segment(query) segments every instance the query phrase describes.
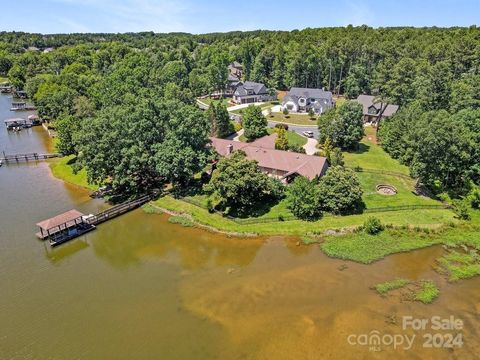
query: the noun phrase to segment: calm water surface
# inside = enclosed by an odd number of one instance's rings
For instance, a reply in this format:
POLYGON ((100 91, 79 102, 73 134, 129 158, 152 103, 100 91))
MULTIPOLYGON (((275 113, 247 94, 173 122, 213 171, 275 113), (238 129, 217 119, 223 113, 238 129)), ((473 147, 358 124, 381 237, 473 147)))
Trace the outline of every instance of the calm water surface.
MULTIPOLYGON (((149 215, 137 210, 100 226, 96 231, 53 250, 34 236, 36 222, 73 208, 89 213, 102 208, 103 202, 89 199, 87 192, 53 178, 46 163, 3 166, 0 172, 0 359, 272 359, 445 358, 474 359, 480 352, 480 326, 478 320, 480 305, 479 278, 453 285, 448 284, 431 269, 443 250, 439 247, 391 256, 370 266, 330 259, 323 255, 317 246, 297 246, 296 239, 277 237, 262 239, 234 239, 167 223, 166 216, 149 215), (380 352, 371 352, 366 348, 347 344, 348 334, 362 334, 377 330, 384 334, 402 334, 401 319, 404 314, 426 319, 434 315, 445 317, 452 315, 463 319, 465 344, 461 350, 423 349, 422 332, 406 334, 418 334, 414 348, 408 351, 385 348, 380 352), (381 298, 368 288, 375 284, 396 277, 433 279, 440 285, 441 296, 434 304, 428 306, 391 297, 381 298)), ((49 151, 49 139, 41 127, 16 133, 7 133, 2 120, 19 115, 9 112, 11 98, 0 95, 0 152, 49 151)))

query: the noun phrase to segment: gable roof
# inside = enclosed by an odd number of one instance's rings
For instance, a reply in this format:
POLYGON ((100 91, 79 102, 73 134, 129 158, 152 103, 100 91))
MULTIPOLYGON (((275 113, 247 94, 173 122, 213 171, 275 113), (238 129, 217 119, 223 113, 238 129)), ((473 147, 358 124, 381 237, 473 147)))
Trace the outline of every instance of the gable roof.
MULTIPOLYGON (((380 110, 381 105, 382 104, 378 102, 374 103, 374 101, 375 97, 371 95, 365 95, 361 94, 363 95, 359 95, 356 101, 362 105, 363 107, 363 114, 366 115, 373 115, 368 113, 368 109, 373 106, 375 109, 380 110)), ((397 112, 400 106, 392 104, 388 104, 385 110, 384 111, 382 116, 387 116, 385 117, 391 116, 397 112)))
POLYGON ((74 220, 81 218, 84 214, 74 209, 64 213, 38 223, 36 225, 46 231, 54 228, 61 225, 66 224, 70 226, 74 225, 74 220))
POLYGON ((248 95, 248 90, 252 90, 255 95, 262 94, 266 94, 267 90, 264 84, 249 81, 245 81, 243 84, 238 86, 235 92, 235 95, 239 96, 243 96, 248 95))
POLYGON ((274 142, 276 137, 276 133, 256 140, 251 143, 243 143, 229 140, 214 138, 210 138, 212 144, 218 153, 222 156, 228 156, 227 147, 231 145, 233 151, 241 150, 245 152, 248 159, 257 161, 259 167, 286 172, 286 176, 296 173, 311 179, 323 174, 328 165, 325 157, 315 156, 279 150, 274 149, 274 142))
POLYGON ((288 93, 287 95, 292 96, 309 98, 320 99, 326 99, 330 101, 332 100, 332 94, 330 91, 326 91, 322 89, 292 87, 288 93))

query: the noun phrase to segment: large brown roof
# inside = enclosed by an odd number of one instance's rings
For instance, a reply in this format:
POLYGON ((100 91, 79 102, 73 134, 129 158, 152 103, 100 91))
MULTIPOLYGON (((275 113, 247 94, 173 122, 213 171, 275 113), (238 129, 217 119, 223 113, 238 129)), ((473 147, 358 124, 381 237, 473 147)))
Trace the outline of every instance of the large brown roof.
POLYGON ((311 179, 324 174, 328 166, 326 158, 318 156, 314 156, 292 152, 277 150, 269 146, 273 138, 273 145, 275 137, 271 135, 260 139, 250 144, 236 141, 214 138, 210 139, 217 152, 222 156, 227 156, 227 147, 232 145, 232 151, 241 150, 245 152, 248 159, 257 161, 259 166, 265 168, 282 171, 291 174, 296 173, 311 179), (266 146, 255 146, 264 144, 268 145, 266 146))
POLYGON ((74 224, 74 220, 82 217, 84 214, 74 209, 64 213, 38 223, 36 225, 46 231, 55 228, 60 225, 66 224, 67 226, 71 226, 74 224))

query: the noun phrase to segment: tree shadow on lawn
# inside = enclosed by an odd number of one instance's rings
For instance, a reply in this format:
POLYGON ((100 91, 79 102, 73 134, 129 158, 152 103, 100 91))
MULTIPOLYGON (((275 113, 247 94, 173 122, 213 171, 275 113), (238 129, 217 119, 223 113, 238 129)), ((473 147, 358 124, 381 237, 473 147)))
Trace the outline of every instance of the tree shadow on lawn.
POLYGON ((237 209, 231 209, 228 214, 228 215, 236 218, 240 218, 244 219, 249 218, 257 218, 262 216, 270 212, 272 208, 280 202, 279 200, 263 200, 265 201, 260 201, 247 211, 240 211, 237 209))
POLYGON ((347 153, 354 154, 361 154, 365 153, 369 151, 371 146, 363 143, 359 143, 358 148, 356 149, 350 149, 346 150, 347 153))

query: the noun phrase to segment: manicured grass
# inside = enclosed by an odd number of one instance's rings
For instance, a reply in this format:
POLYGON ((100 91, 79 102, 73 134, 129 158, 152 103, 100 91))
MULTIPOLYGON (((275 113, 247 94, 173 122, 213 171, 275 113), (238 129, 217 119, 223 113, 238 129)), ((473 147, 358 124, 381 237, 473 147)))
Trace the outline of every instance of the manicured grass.
POLYGON ((74 174, 70 163, 74 158, 73 154, 72 156, 67 156, 59 159, 55 159, 50 165, 53 176, 71 184, 72 184, 92 190, 97 190, 99 186, 89 184, 87 180, 87 174, 85 169, 83 169, 76 174, 74 174))
POLYGON ((476 250, 471 250, 467 253, 463 253, 456 251, 452 251, 437 260, 439 266, 438 268, 439 272, 444 273, 448 276, 449 281, 457 281, 463 279, 467 279, 475 276, 480 275, 480 257, 476 250))
MULTIPOLYGON (((291 145, 304 146, 307 142, 307 138, 298 134, 297 132, 292 131, 288 130, 290 131, 286 131, 286 136, 289 144, 291 145)), ((267 130, 269 134, 272 134, 275 130, 272 128, 268 128, 267 130)))
MULTIPOLYGON (((286 208, 286 202, 281 202, 271 208, 269 212, 257 218, 237 222, 217 214, 211 214, 205 209, 169 196, 164 196, 151 204, 179 214, 183 213, 191 215, 194 221, 224 231, 243 233, 255 233, 261 235, 305 235, 314 233, 321 234, 326 230, 333 229, 350 228, 360 226, 371 214, 364 214, 345 216, 333 216, 327 215, 318 221, 312 222, 297 220, 289 220, 289 212, 286 208), (283 217, 289 221, 279 221, 279 215, 283 217)), ((434 226, 453 221, 453 213, 448 210, 439 210, 395 211, 375 213, 376 217, 386 224, 403 225, 434 226)), ((346 234, 347 240, 340 243, 339 248, 340 253, 347 252, 344 258, 348 258, 349 247, 357 247, 361 248, 364 235, 354 234, 358 237, 353 240, 353 244, 349 245, 351 241, 346 234)), ((380 258, 393 251, 387 246, 376 244, 381 250, 375 249, 371 257, 375 259, 380 258)), ((430 245, 412 241, 410 248, 416 248, 430 245)), ((405 247, 398 246, 400 252, 405 247)), ((352 257, 357 258, 355 252, 352 257)), ((379 237, 388 231, 384 231, 379 237)))
POLYGON ((360 172, 356 174, 362 186, 364 193, 362 197, 367 209, 372 208, 390 206, 413 205, 442 205, 439 201, 428 198, 423 196, 419 196, 414 193, 415 182, 416 181, 410 178, 366 172, 360 172), (388 196, 379 194, 376 190, 376 186, 380 184, 386 184, 394 186, 397 191, 397 195, 388 196))
MULTIPOLYGON (((426 247, 437 244, 463 244, 480 249, 480 227, 477 225, 462 224, 455 227, 451 227, 445 226, 439 229, 433 229, 428 231, 411 229, 388 229, 377 235, 369 235, 363 232, 346 234, 342 236, 328 236, 321 246, 322 250, 328 255, 332 257, 355 261, 368 264, 381 259, 390 254, 426 247)), ((424 217, 424 211, 414 211, 417 216, 424 217)))
POLYGON ((402 288, 407 285, 410 284, 410 280, 404 279, 399 278, 394 280, 378 284, 374 286, 375 290, 380 294, 383 295, 389 292, 390 291, 397 289, 402 288))
MULTIPOLYGON (((293 145, 294 144, 298 146, 302 146, 303 147, 307 142, 307 138, 302 136, 297 133, 293 131, 286 131, 286 136, 289 144, 293 145)), ((247 140, 245 136, 241 135, 239 139, 242 142, 246 142, 247 140)), ((267 128, 268 134, 272 134, 275 130, 272 128, 267 128)))
POLYGON ((360 167, 366 169, 376 169, 384 171, 391 171, 409 175, 409 168, 400 164, 397 160, 393 159, 378 145, 368 138, 374 136, 375 131, 376 130, 370 127, 365 128, 366 135, 360 144, 360 148, 358 151, 350 152, 344 152, 345 165, 351 167, 360 167))
POLYGON ((297 125, 304 125, 317 126, 317 122, 316 118, 313 120, 311 120, 308 114, 294 114, 290 113, 289 115, 285 116, 283 113, 279 112, 272 112, 271 116, 267 116, 267 120, 270 121, 278 122, 297 125))
POLYGON ((439 294, 439 290, 438 288, 433 281, 427 280, 423 280, 420 284, 420 289, 415 292, 414 298, 415 300, 423 302, 425 304, 429 304, 433 302, 438 296, 439 294))
POLYGON ((5 77, 0 76, 0 84, 8 82, 8 79, 9 78, 5 77))

